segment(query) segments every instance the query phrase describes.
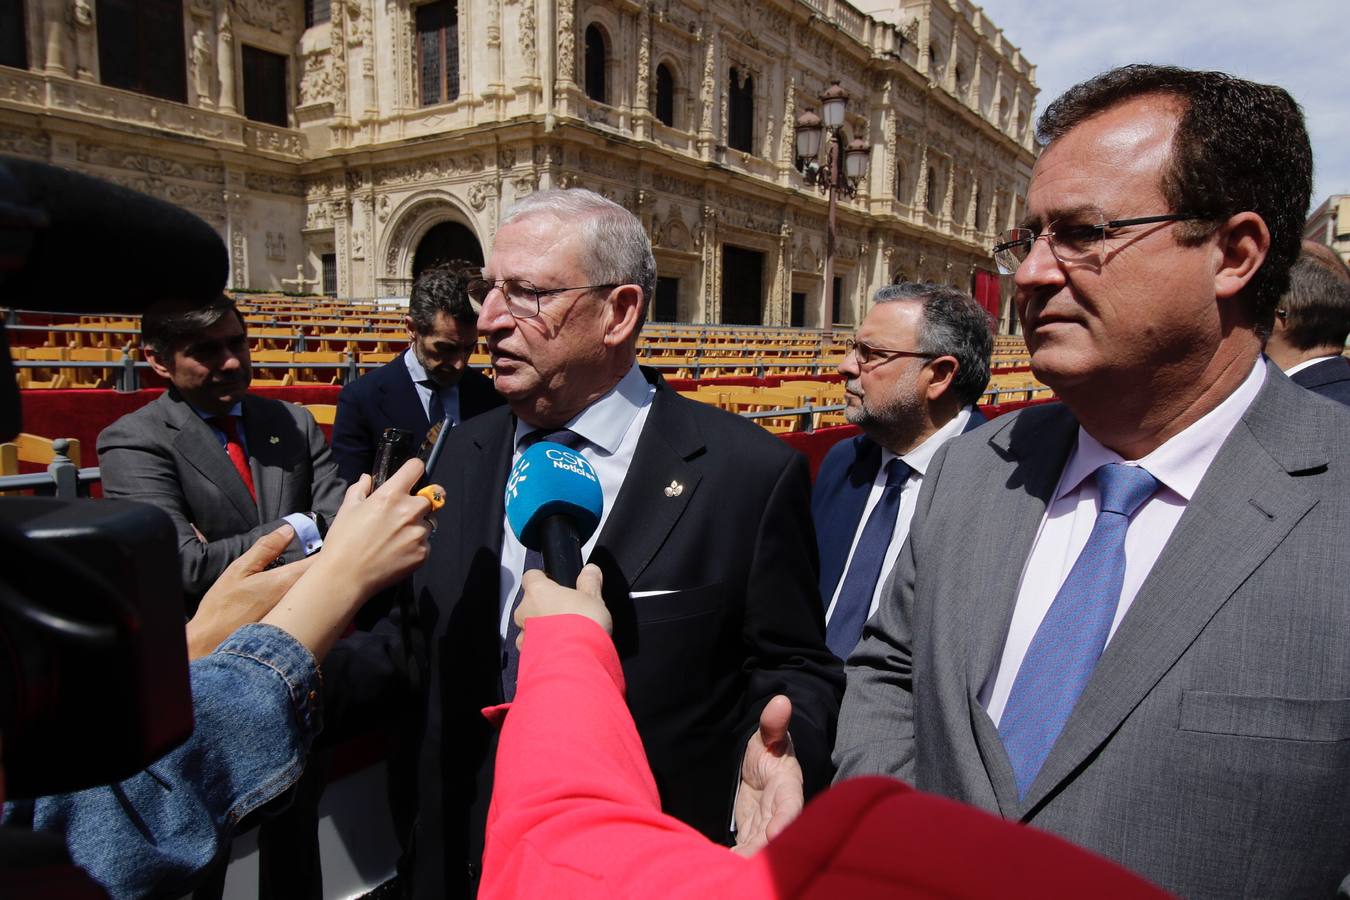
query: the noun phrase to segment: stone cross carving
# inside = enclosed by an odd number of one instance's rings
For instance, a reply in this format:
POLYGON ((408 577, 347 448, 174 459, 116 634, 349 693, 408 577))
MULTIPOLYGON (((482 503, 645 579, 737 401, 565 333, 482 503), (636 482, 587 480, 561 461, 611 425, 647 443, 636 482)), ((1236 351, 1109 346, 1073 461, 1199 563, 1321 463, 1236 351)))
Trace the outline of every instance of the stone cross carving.
POLYGON ((280 279, 283 289, 297 293, 307 293, 305 286, 308 284, 319 285, 319 279, 308 279, 304 277, 304 265, 297 265, 297 274, 295 279, 280 279), (289 285, 293 285, 294 289, 287 287, 289 285))

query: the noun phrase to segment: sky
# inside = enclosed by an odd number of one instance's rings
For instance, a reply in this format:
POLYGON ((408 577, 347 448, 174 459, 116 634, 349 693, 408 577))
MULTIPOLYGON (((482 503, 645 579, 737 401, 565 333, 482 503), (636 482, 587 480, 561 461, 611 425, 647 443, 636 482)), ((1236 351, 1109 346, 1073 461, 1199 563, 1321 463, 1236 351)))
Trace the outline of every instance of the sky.
POLYGON ((1128 0, 1112 3, 1032 0, 985 0, 981 4, 990 19, 1036 68, 1037 112, 1066 88, 1112 66, 1134 62, 1152 62, 1223 71, 1256 81, 1281 85, 1293 95, 1305 112, 1314 154, 1313 209, 1332 193, 1350 193, 1350 80, 1345 77, 1350 61, 1350 20, 1344 0, 1284 0, 1278 4, 1263 0, 1128 0))

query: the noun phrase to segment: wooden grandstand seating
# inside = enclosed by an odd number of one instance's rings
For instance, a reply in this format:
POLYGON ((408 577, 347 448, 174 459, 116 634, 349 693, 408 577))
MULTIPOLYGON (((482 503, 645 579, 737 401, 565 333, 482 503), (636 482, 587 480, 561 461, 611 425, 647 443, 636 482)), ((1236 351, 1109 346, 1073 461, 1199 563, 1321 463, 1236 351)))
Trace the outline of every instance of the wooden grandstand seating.
POLYGON ((315 419, 316 423, 322 426, 332 426, 335 420, 336 404, 322 404, 314 403, 312 404, 303 404, 303 408, 310 412, 315 419))
POLYGON ((358 362, 362 364, 377 363, 383 364, 390 361, 399 355, 401 351, 397 352, 391 351, 369 351, 369 352, 358 352, 358 362))
POLYGON ((69 388, 82 388, 107 389, 116 385, 117 370, 125 356, 123 350, 104 347, 71 348, 68 357, 69 361, 96 362, 107 362, 117 364, 106 368, 73 367, 61 370, 67 377, 69 388))
MULTIPOLYGON (((45 467, 53 462, 57 457, 53 439, 27 433, 20 433, 13 442, 0 444, 0 476, 5 476, 21 474, 24 463, 45 467)), ((82 456, 80 441, 75 439, 66 439, 67 443, 65 455, 76 468, 80 468, 82 456)))
POLYGON ((327 351, 298 351, 292 354, 297 367, 292 370, 295 384, 341 384, 344 372, 343 364, 349 359, 346 353, 327 351), (316 367, 312 364, 326 364, 321 367, 316 367), (304 366, 307 362, 310 366, 304 366))

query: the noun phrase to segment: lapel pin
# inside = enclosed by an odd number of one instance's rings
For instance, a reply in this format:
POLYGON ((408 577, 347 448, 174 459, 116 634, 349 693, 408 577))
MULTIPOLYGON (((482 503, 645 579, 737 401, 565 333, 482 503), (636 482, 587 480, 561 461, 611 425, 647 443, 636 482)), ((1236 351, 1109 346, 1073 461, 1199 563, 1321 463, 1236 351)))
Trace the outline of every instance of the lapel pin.
POLYGON ((269 442, 274 445, 279 444, 280 442, 280 438, 274 435, 269 438, 269 442))
POLYGON ((664 492, 665 496, 673 498, 681 495, 683 491, 684 487, 680 482, 673 480, 670 484, 664 488, 664 492))

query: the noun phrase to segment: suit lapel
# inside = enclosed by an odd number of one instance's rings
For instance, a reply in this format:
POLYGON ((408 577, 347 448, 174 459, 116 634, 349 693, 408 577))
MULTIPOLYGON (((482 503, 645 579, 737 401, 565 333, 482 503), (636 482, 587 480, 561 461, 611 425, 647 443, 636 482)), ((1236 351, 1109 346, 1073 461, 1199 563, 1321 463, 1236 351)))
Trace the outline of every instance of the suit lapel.
POLYGON ((1298 388, 1272 370, 1262 391, 1221 448, 1106 650, 1028 795, 1024 807, 1027 816, 1102 745, 1196 639, 1208 622, 1316 503, 1315 498, 1291 475, 1325 466, 1328 458, 1314 422, 1293 421, 1279 410, 1299 405, 1298 388))
MULTIPOLYGON (((288 451, 292 450, 289 440, 295 428, 289 419, 282 419, 273 414, 273 407, 245 394, 243 422, 251 468, 258 497, 257 505, 261 514, 261 522, 272 521, 284 515, 281 508, 286 489, 286 482, 292 475, 287 464, 288 451)), ((286 513, 298 511, 287 509, 286 513)))
POLYGON ((636 583, 686 509, 700 482, 701 474, 686 461, 704 448, 704 442, 698 426, 682 406, 682 399, 658 380, 657 390, 623 484, 592 556, 599 556, 602 547, 618 566, 629 586, 636 583))
POLYGON ((1026 560, 1067 457, 1076 441, 1077 423, 1067 409, 1058 404, 1047 409, 1021 414, 988 439, 1006 465, 992 468, 990 478, 979 490, 987 496, 1001 493, 1007 502, 982 505, 970 546, 980 548, 977 556, 973 558, 969 586, 960 593, 955 639, 958 645, 957 665, 964 664, 964 695, 970 709, 973 732, 1002 812, 1014 816, 1019 807, 1017 791, 1006 752, 993 723, 977 696, 1002 654, 1026 560))
POLYGON ((391 377, 381 385, 379 406, 387 421, 394 422, 411 422, 418 421, 426 423, 419 434, 414 435, 419 443, 425 436, 431 425, 423 408, 419 394, 401 355, 387 364, 392 367, 391 377))
MULTIPOLYGON (((476 460, 452 459, 450 454, 443 454, 431 480, 444 484, 458 481, 460 501, 454 512, 459 518, 457 552, 476 552, 478 547, 486 547, 500 555, 504 524, 504 488, 513 453, 513 442, 516 419, 510 415, 502 415, 502 424, 475 435, 472 441, 473 452, 479 455, 476 460)), ((465 566, 471 561, 461 560, 465 566)))
POLYGON ((855 456, 827 498, 822 498, 820 511, 816 516, 817 538, 821 559, 821 578, 820 585, 823 602, 827 608, 843 573, 844 566, 880 464, 881 447, 864 436, 851 440, 851 449, 855 456))
POLYGON ((213 430, 193 410, 189 404, 166 393, 164 397, 167 423, 178 431, 173 442, 178 457, 197 471, 203 479, 217 487, 242 519, 252 527, 260 521, 257 507, 213 430))

